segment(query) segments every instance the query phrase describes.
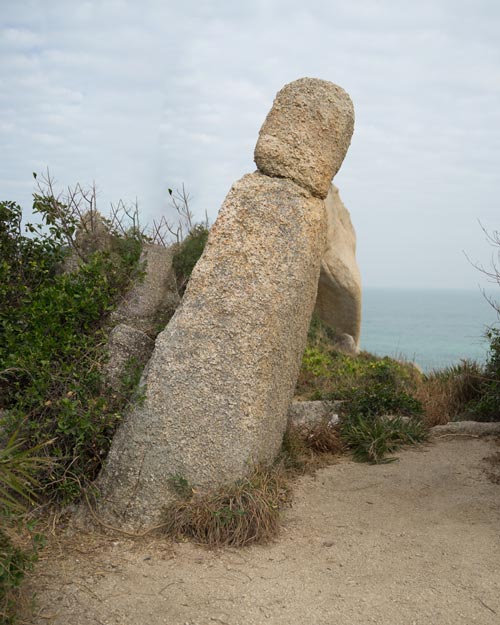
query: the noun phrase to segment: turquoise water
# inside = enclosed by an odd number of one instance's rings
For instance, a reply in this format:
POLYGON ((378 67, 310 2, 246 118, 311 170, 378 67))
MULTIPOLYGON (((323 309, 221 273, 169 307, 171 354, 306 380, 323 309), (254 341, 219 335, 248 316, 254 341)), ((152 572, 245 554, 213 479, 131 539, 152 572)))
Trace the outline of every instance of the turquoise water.
POLYGON ((484 338, 485 329, 497 322, 496 313, 479 291, 439 290, 414 290, 372 289, 368 288, 363 291, 363 312, 361 342, 361 348, 376 354, 408 359, 419 365, 424 371, 428 371, 457 363, 464 358, 484 361, 487 354, 488 343, 484 338))

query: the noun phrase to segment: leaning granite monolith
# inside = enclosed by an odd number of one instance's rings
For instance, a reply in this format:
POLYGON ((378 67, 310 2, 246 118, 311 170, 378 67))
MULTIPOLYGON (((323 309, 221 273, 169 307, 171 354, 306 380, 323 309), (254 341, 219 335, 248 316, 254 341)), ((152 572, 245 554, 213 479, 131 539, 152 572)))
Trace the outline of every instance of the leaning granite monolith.
POLYGON ((161 523, 164 508, 175 499, 171 477, 180 476, 201 490, 243 477, 255 463, 272 461, 280 448, 315 302, 321 261, 326 244, 326 214, 323 198, 349 146, 350 131, 338 132, 339 124, 352 127, 353 111, 349 95, 331 83, 315 79, 302 79, 286 86, 277 96, 270 117, 283 118, 295 140, 272 145, 272 154, 267 154, 266 134, 262 132, 257 146, 259 170, 275 156, 285 167, 288 160, 291 171, 304 165, 302 178, 274 173, 268 168, 245 176, 232 187, 211 230, 204 253, 195 268, 180 306, 158 339, 141 381, 143 400, 127 414, 114 439, 106 465, 96 483, 101 491, 97 512, 105 522, 134 531, 161 523), (318 146, 307 150, 307 163, 302 148, 305 143, 318 146))
POLYGON ((340 197, 338 188, 331 185, 325 204, 327 219, 327 244, 321 263, 321 269, 315 311, 321 319, 335 330, 339 338, 337 348, 345 353, 356 355, 359 351, 359 345, 361 321, 361 278, 359 269, 356 259, 356 235, 349 214, 340 197))

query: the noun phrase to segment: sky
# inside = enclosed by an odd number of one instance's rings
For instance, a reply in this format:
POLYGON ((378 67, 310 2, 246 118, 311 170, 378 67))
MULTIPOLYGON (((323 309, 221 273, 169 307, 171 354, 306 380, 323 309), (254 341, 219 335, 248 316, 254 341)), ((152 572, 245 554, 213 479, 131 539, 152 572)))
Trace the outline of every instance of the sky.
POLYGON ((107 214, 111 202, 139 203, 143 223, 173 216, 167 189, 187 188, 196 220, 202 220, 206 211, 212 223, 232 183, 255 168, 253 152, 258 133, 278 89, 303 75, 329 80, 343 87, 353 99, 356 119, 352 145, 335 180, 357 232, 359 261, 364 287, 449 288, 474 289, 487 283, 467 259, 488 266, 495 249, 489 246, 480 224, 490 232, 500 227, 500 4, 495 0, 308 0, 254 0, 245 3, 232 0, 39 0, 0 0, 0 200, 16 200, 29 213, 34 185, 32 173, 49 170, 61 189, 78 183, 97 186, 100 211, 107 214))

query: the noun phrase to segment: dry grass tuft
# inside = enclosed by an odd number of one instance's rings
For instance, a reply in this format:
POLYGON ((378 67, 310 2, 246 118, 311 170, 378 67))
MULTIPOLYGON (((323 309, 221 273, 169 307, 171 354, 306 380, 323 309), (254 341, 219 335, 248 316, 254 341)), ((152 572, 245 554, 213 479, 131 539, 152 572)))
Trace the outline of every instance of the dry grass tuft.
POLYGON ((294 476, 313 472, 317 469, 334 463, 338 456, 346 450, 346 446, 340 436, 339 426, 332 426, 326 418, 324 421, 311 425, 289 425, 284 437, 280 459, 289 473, 294 476))
POLYGON ((457 418, 466 410, 469 403, 479 396, 483 376, 482 369, 476 362, 463 360, 461 364, 435 372, 423 377, 416 387, 415 396, 422 404, 425 424, 429 427, 444 424, 457 418))
POLYGON ((299 426, 295 428, 298 436, 303 442, 305 449, 309 450, 314 454, 339 454, 345 450, 345 446, 341 439, 338 426, 330 425, 328 418, 323 421, 311 426, 299 426))
POLYGON ((168 535, 178 538, 188 538, 197 543, 206 545, 213 548, 223 546, 239 547, 257 543, 267 543, 278 534, 280 526, 280 512, 291 499, 288 475, 281 464, 270 468, 257 468, 246 478, 240 480, 234 484, 221 487, 213 492, 203 493, 194 493, 190 499, 181 500, 167 511, 166 530, 168 535))
POLYGON ((171 480, 180 500, 167 510, 165 529, 167 534, 176 538, 186 538, 213 548, 223 546, 240 547, 255 543, 267 543, 279 533, 281 511, 291 500, 291 480, 297 476, 334 462, 337 455, 345 449, 337 427, 333 427, 326 421, 312 426, 289 427, 284 437, 281 453, 276 464, 270 467, 258 467, 247 477, 229 485, 225 485, 212 492, 198 492, 179 476, 174 476, 171 480))

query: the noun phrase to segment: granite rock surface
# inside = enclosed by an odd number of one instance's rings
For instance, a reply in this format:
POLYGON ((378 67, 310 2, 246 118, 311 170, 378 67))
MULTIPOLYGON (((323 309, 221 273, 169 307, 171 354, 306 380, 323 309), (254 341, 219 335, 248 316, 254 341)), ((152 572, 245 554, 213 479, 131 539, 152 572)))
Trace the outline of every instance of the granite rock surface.
POLYGON ((339 337, 338 348, 346 353, 354 355, 358 352, 360 338, 362 293, 360 272, 356 259, 356 235, 349 214, 340 197, 337 187, 332 184, 325 202, 327 221, 327 246, 322 258, 317 298, 315 310, 319 317, 326 323, 334 328, 339 337), (350 335, 352 341, 347 337, 341 335, 350 335))
POLYGON ((312 78, 302 78, 288 84, 280 90, 261 129, 254 156, 258 170, 269 176, 287 178, 306 188, 314 195, 321 198, 326 198, 333 177, 339 169, 347 152, 350 143, 354 125, 354 108, 349 95, 340 87, 328 81, 312 78))

